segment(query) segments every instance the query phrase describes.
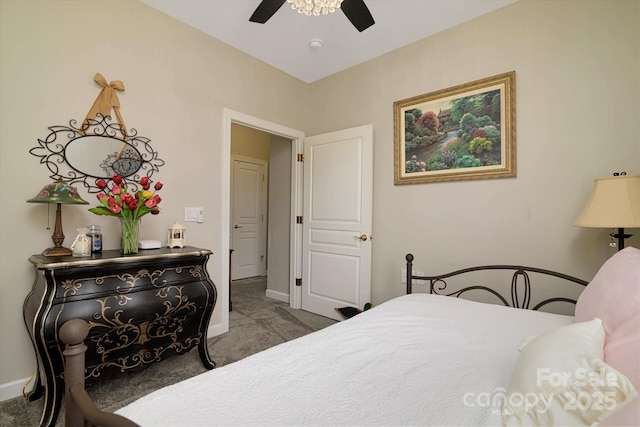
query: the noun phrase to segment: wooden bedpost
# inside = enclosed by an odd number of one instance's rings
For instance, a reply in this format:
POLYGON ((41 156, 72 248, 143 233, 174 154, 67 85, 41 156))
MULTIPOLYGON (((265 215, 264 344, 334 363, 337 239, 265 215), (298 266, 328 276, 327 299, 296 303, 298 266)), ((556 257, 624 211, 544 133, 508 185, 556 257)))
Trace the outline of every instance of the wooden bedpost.
POLYGON ((87 348, 84 342, 89 332, 89 325, 86 321, 79 319, 72 319, 63 324, 59 332, 60 339, 66 344, 63 354, 65 358, 65 388, 64 392, 65 398, 65 427, 82 427, 91 426, 114 427, 139 427, 137 424, 119 415, 101 411, 92 401, 84 388, 85 354, 87 348))
POLYGON ((89 331, 89 326, 86 321, 78 319, 73 319, 63 324, 59 332, 60 338, 66 345, 63 354, 65 358, 65 427, 81 426, 84 425, 84 418, 73 398, 70 398, 70 387, 74 384, 80 384, 84 389, 84 374, 86 345, 84 343, 89 331))
POLYGON ((412 291, 412 262, 414 258, 414 256, 410 253, 405 256, 406 262, 406 293, 411 295, 412 291))

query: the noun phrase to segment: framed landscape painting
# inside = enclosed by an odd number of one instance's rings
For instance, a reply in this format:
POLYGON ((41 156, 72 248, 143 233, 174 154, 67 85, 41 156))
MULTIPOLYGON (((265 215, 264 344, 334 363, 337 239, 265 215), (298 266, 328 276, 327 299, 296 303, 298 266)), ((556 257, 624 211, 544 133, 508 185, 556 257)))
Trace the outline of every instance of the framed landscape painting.
POLYGON ((511 177, 516 177, 515 128, 515 70, 503 74, 394 102, 394 136, 395 184, 404 184, 511 177))

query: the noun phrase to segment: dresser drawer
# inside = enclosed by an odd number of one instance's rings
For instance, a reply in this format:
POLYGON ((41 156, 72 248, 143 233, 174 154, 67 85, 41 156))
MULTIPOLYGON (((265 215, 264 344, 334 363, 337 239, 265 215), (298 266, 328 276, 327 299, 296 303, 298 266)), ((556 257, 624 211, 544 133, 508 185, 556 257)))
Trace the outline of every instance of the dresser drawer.
POLYGON ((56 279, 59 283, 53 303, 58 304, 89 299, 98 299, 110 296, 127 294, 148 289, 160 289, 169 286, 176 286, 199 280, 206 279, 205 272, 202 265, 194 264, 194 260, 184 260, 179 263, 170 265, 159 263, 152 263, 144 265, 117 266, 106 271, 99 268, 90 268, 77 272, 65 270, 57 273, 56 279))
POLYGON ((211 369, 215 366, 209 356, 206 343, 207 329, 217 297, 216 290, 207 273, 206 266, 211 251, 189 247, 174 249, 167 248, 145 251, 137 255, 121 256, 118 251, 104 251, 89 258, 57 257, 53 259, 34 254, 30 259, 36 270, 36 279, 24 305, 24 318, 38 359, 38 373, 34 390, 27 396, 30 401, 44 395, 45 402, 40 426, 53 426, 60 408, 64 389, 64 377, 63 345, 59 337, 59 330, 66 321, 76 318, 85 320, 89 325, 89 335, 86 341, 86 377, 88 383, 95 383, 123 372, 141 369, 170 356, 184 354, 197 347, 200 358, 205 368, 211 369))
POLYGON ((142 341, 146 341, 145 336, 155 337, 166 333, 155 331, 160 329, 177 328, 187 330, 195 328, 186 328, 185 324, 198 326, 192 334, 197 332, 202 325, 187 317, 203 311, 216 296, 204 280, 195 282, 170 285, 159 288, 147 288, 135 289, 125 294, 107 295, 93 295, 100 297, 81 300, 71 301, 53 306, 50 313, 57 319, 50 334, 47 334, 47 345, 52 346, 60 343, 56 330, 67 321, 76 318, 85 319, 89 324, 89 338, 99 335, 112 336, 104 342, 122 342, 119 346, 128 345, 139 338, 131 338, 133 333, 139 335, 142 341))

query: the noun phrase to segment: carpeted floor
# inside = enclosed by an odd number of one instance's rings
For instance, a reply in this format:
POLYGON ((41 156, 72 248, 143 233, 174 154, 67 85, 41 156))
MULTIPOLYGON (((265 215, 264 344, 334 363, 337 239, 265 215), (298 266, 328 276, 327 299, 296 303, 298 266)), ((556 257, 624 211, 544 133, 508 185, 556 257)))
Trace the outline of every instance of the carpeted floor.
MULTIPOLYGON (((229 315, 230 329, 228 333, 207 340, 210 355, 218 367, 228 364, 273 346, 323 328, 336 322, 333 320, 304 311, 291 309, 288 304, 265 297, 266 278, 262 277, 232 282, 233 311, 229 315)), ((193 349, 190 353, 182 356, 171 357, 164 361, 151 365, 143 371, 125 374, 115 379, 106 380, 89 388, 88 392, 99 407, 104 410, 113 411, 152 391, 206 371, 198 356, 197 349, 193 349)), ((43 405, 42 399, 29 403, 23 397, 0 402, 0 427, 19 426, 38 426, 43 405)), ((64 407, 55 426, 64 426, 64 407)))

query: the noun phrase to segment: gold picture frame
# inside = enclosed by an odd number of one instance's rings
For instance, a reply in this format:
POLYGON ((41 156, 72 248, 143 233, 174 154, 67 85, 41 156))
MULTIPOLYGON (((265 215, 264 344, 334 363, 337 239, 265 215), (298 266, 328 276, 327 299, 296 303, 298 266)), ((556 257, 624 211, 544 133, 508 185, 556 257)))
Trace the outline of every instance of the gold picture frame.
POLYGON ((515 96, 515 70, 506 73, 394 102, 394 181, 395 185, 404 184, 516 177, 515 96))

